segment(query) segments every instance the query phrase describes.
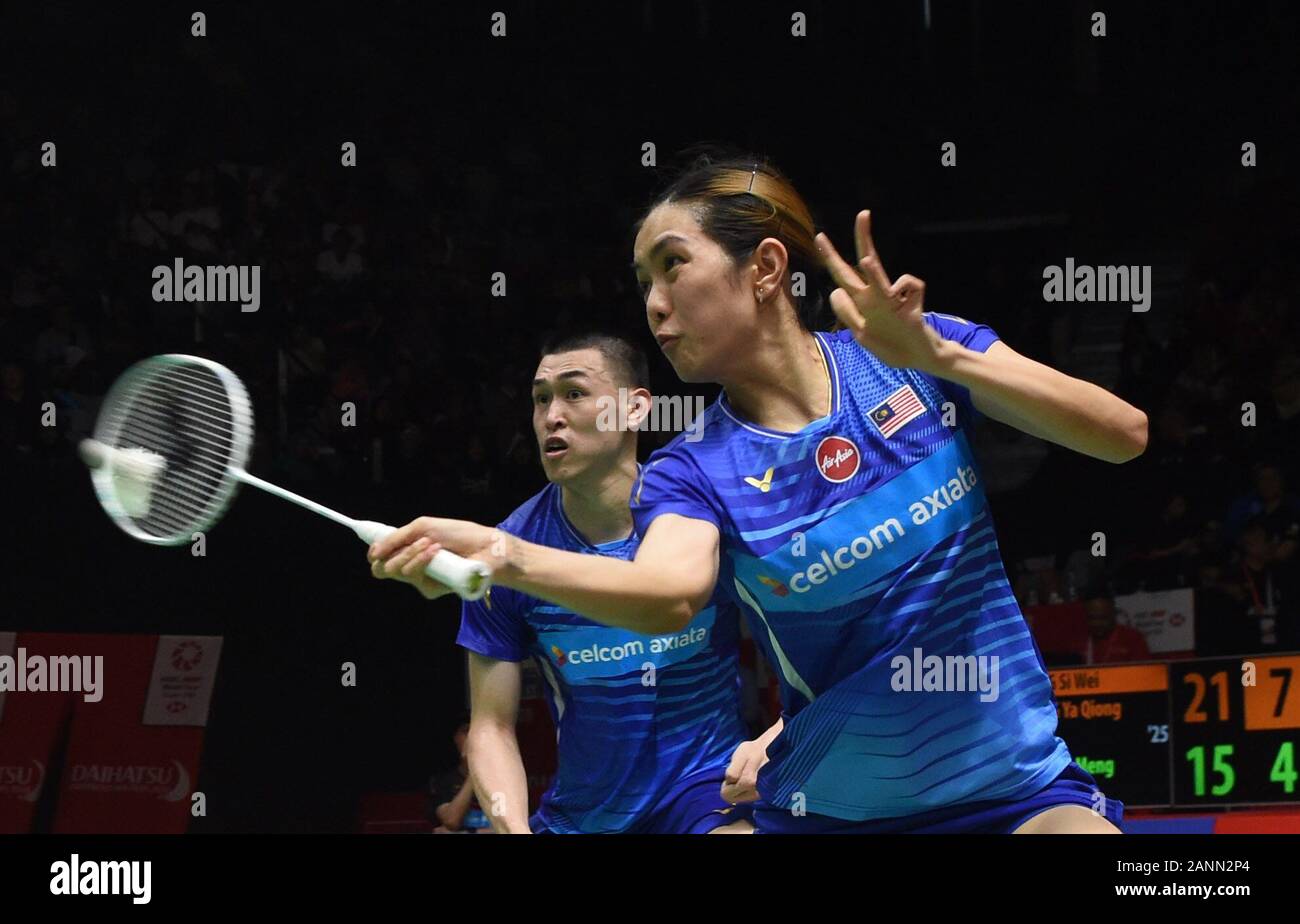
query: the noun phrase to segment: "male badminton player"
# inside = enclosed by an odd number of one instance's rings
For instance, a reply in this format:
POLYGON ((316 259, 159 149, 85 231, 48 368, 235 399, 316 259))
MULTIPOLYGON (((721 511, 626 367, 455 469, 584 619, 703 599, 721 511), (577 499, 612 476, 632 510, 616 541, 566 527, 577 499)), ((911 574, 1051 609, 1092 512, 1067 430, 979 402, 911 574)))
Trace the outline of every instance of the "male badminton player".
MULTIPOLYGON (((496 586, 481 600, 464 603, 458 643, 468 650, 471 705, 467 758, 479 799, 499 833, 749 833, 748 807, 734 808, 719 794, 730 757, 745 735, 739 712, 738 613, 726 597, 701 608, 686 625, 649 636, 603 625, 508 587, 496 586), (521 688, 521 664, 529 656, 538 663, 558 737, 558 769, 536 813, 528 819, 525 774, 515 731, 521 688)), ((585 556, 630 560, 638 547, 628 500, 638 472, 635 430, 610 428, 617 401, 633 425, 649 408, 647 363, 641 350, 619 336, 580 334, 557 340, 545 347, 532 383, 533 427, 549 485, 514 511, 499 528, 522 539, 585 556)), ((400 576, 430 597, 443 589, 418 568, 400 576)), ((426 547, 417 541, 412 556, 426 547)))
POLYGON ((708 601, 716 583, 741 604, 769 661, 780 673, 784 720, 757 775, 754 822, 758 832, 976 832, 1117 833, 1123 806, 1101 794, 1058 736, 1050 681, 1008 583, 966 428, 979 413, 1096 458, 1118 463, 1140 455, 1146 444, 1147 416, 1107 391, 1017 354, 986 326, 923 310, 924 283, 911 275, 889 280, 871 241, 869 213, 857 215, 857 265, 841 259, 790 182, 766 161, 702 157, 657 197, 639 222, 632 256, 651 331, 682 380, 720 382, 724 392, 706 412, 702 440, 676 440, 650 458, 632 496, 640 546, 633 562, 578 556, 521 541, 464 521, 420 518, 370 548, 372 559, 399 558, 417 537, 490 563, 498 582, 611 624, 653 632, 678 630, 708 601), (833 277, 830 305, 845 330, 815 331, 816 287, 797 295, 792 273, 814 281, 821 266, 833 277))

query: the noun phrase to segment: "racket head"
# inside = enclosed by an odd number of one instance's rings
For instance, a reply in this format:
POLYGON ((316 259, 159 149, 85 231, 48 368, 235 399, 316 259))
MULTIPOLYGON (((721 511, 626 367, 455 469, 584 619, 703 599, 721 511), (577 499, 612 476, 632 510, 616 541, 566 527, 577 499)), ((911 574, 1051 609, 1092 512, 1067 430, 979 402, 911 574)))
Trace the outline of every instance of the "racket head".
POLYGON ((253 440, 253 411, 244 385, 232 371, 209 359, 183 354, 164 354, 145 359, 129 367, 113 384, 100 407, 93 440, 109 449, 101 464, 90 472, 98 499, 110 518, 129 536, 156 545, 180 545, 192 541, 194 532, 205 530, 219 520, 231 503, 240 483, 236 473, 246 468, 253 440), (140 465, 132 460, 160 456, 166 464, 140 465), (149 473, 141 504, 141 471, 149 473))

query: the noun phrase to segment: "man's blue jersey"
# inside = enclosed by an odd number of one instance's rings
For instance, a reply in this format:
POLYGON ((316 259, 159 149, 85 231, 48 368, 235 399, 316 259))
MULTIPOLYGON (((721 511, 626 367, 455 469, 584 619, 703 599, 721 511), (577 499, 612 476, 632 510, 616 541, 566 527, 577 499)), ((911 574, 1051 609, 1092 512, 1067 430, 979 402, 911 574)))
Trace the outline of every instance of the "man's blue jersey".
MULTIPOLYGON (((733 751, 746 735, 740 718, 737 609, 723 596, 699 612, 685 629, 672 635, 650 636, 601 624, 525 594, 498 585, 483 600, 464 603, 458 645, 488 657, 512 661, 535 657, 557 732, 558 765, 556 775, 531 823, 534 830, 593 833, 635 832, 653 823, 654 810, 671 801, 678 783, 698 774, 716 774, 718 787, 733 751)), ((560 488, 550 484, 500 523, 500 529, 527 541, 559 549, 631 560, 639 544, 638 536, 593 547, 576 531, 562 510, 560 488)))
MULTIPOLYGON (((650 458, 633 493, 632 512, 641 535, 659 515, 672 513, 715 523, 721 534, 719 586, 733 595, 751 621, 752 633, 780 678, 786 723, 759 775, 759 791, 771 805, 853 820, 897 817, 967 802, 1020 798, 1048 785, 1072 760, 1057 734, 1051 682, 1006 578, 980 476, 964 430, 976 413, 967 389, 914 370, 889 368, 844 332, 815 334, 832 382, 832 412, 796 433, 775 432, 738 418, 723 394, 705 413, 702 432, 678 438, 650 458)), ((945 337, 982 353, 998 337, 989 327, 929 312, 925 320, 945 337)))

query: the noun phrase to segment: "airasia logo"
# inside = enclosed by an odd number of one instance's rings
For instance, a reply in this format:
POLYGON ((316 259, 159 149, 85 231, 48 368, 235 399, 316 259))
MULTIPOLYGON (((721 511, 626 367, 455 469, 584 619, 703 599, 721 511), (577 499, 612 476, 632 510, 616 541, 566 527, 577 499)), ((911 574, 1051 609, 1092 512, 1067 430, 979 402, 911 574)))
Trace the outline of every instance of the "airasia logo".
POLYGON ((840 483, 847 481, 857 473, 860 465, 860 454, 857 447, 848 439, 836 435, 822 440, 815 454, 819 473, 829 482, 840 483))

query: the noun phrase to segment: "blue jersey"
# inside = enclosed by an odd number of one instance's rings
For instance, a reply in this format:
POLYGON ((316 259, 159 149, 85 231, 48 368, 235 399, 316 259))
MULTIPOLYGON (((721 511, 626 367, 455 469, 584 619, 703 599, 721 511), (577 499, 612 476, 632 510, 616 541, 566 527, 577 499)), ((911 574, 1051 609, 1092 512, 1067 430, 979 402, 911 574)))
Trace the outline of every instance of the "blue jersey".
MULTIPOLYGON (((1019 799, 1048 785, 1072 760, 1055 731, 1057 718, 1050 681, 1006 578, 978 470, 964 430, 976 413, 966 388, 912 370, 887 367, 845 332, 815 334, 832 383, 832 411, 795 434, 773 431, 741 419, 722 396, 705 412, 702 434, 676 439, 650 458, 633 493, 633 515, 642 536, 657 516, 670 513, 712 522, 721 533, 719 587, 728 590, 751 621, 752 633, 780 678, 786 723, 759 775, 759 792, 775 807, 856 820, 897 817, 973 801, 1019 799)), ((926 321, 946 338, 982 352, 998 338, 988 327, 927 312, 926 321)))
MULTIPOLYGON (((680 633, 654 637, 600 624, 557 606, 499 585, 483 600, 464 603, 458 645, 488 657, 512 661, 535 657, 557 733, 558 765, 556 775, 531 823, 534 830, 593 833, 636 832, 663 803, 671 802, 678 782, 703 775, 717 776, 717 786, 735 748, 745 736, 740 715, 737 608, 725 597, 701 610, 680 633)), ((639 544, 636 534, 624 540, 593 546, 579 534, 563 513, 560 488, 550 484, 499 524, 502 530, 530 542, 565 550, 631 560, 639 544)))

